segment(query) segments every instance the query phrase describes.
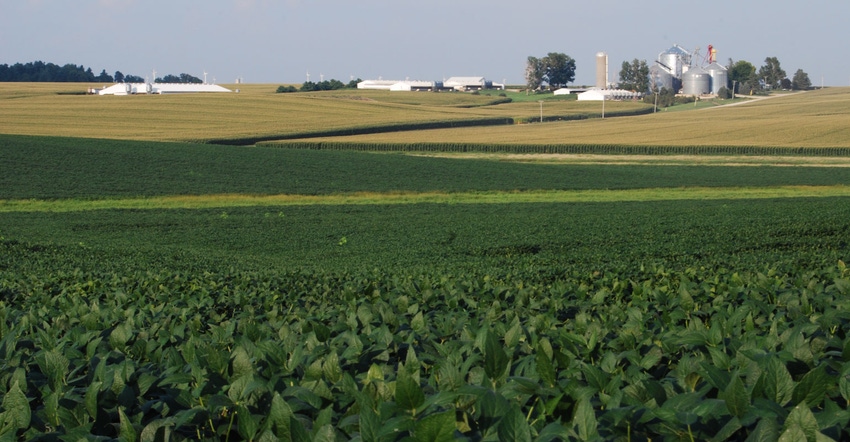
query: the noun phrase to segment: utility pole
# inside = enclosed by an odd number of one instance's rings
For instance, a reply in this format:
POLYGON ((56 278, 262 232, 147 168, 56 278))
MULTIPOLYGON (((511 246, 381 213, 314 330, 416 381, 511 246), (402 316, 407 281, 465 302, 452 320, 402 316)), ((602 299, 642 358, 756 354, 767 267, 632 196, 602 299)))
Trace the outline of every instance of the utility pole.
POLYGON ((542 124, 543 120, 543 100, 539 100, 540 106, 540 121, 542 124))
POLYGON ((602 95, 602 119, 606 118, 605 117, 605 101, 606 95, 603 90, 602 95))

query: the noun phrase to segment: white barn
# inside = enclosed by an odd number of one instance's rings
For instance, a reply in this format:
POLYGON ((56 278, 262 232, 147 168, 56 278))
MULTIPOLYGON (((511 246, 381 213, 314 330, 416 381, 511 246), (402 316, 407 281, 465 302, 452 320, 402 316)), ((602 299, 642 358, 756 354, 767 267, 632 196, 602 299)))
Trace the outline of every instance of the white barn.
POLYGON ((100 95, 122 95, 145 94, 162 94, 185 93, 220 92, 232 92, 232 91, 219 85, 191 83, 184 84, 178 83, 118 83, 102 89, 92 90, 91 92, 100 95))
POLYGON ((488 80, 484 77, 451 77, 443 82, 443 86, 448 89, 461 90, 459 91, 473 90, 490 89, 495 88, 505 90, 505 84, 498 84, 488 80))
POLYGON ((577 95, 577 100, 580 101, 626 100, 637 99, 641 97, 640 93, 619 89, 599 89, 593 88, 577 95))
POLYGON ((358 83, 357 85, 357 89, 377 90, 400 91, 429 91, 439 87, 438 84, 432 81, 426 81, 406 80, 402 81, 396 80, 366 80, 358 83))

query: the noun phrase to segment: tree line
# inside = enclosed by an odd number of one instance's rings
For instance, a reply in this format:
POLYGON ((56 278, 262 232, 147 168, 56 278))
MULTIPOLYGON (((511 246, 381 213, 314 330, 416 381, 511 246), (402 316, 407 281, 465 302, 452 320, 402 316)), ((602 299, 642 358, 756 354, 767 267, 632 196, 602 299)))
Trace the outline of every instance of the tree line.
MULTIPOLYGON (((777 57, 767 57, 763 66, 757 69, 752 63, 742 60, 736 62, 730 59, 727 67, 728 83, 720 95, 745 94, 752 94, 774 89, 805 90, 813 87, 808 74, 801 69, 796 70, 792 78, 788 78, 777 57)), ((526 61, 525 76, 527 91, 539 91, 546 88, 554 90, 573 82, 576 68, 575 60, 563 53, 551 52, 544 57, 529 56, 526 61)), ((651 84, 649 66, 645 60, 635 59, 631 61, 622 61, 617 88, 644 93, 661 93, 665 91, 655 91, 655 85, 651 84)), ((666 91, 665 96, 674 96, 677 91, 666 91)))
POLYGON ((551 52, 541 58, 530 56, 527 58, 525 75, 527 90, 535 91, 542 89, 544 82, 551 89, 556 89, 564 86, 574 81, 576 65, 575 60, 571 57, 563 53, 551 52))
MULTIPOLYGON (((744 60, 734 61, 730 59, 726 67, 727 71, 728 83, 719 94, 723 98, 729 98, 733 93, 742 94, 753 94, 775 89, 798 90, 805 90, 811 88, 812 84, 807 73, 800 69, 796 71, 792 78, 788 78, 777 57, 767 57, 761 67, 757 69, 752 63, 744 60)), ((652 92, 661 92, 654 89, 656 85, 650 84, 649 73, 649 68, 645 60, 635 59, 631 62, 623 61, 619 75, 619 88, 645 93, 652 92)))
POLYGON ((325 80, 318 82, 306 81, 298 89, 293 85, 279 86, 275 92, 279 93, 306 92, 347 89, 356 89, 358 83, 362 81, 359 77, 358 79, 353 79, 346 84, 337 79, 325 80))
MULTIPOLYGON (((91 68, 87 68, 83 65, 67 64, 60 66, 53 63, 47 63, 40 61, 33 62, 9 64, 0 64, 0 82, 78 82, 119 83, 123 82, 130 83, 141 83, 147 81, 143 77, 132 75, 126 75, 117 70, 114 75, 110 75, 103 69, 100 74, 95 75, 91 68)), ((179 75, 167 75, 154 79, 158 83, 203 83, 202 79, 183 73, 179 75)))

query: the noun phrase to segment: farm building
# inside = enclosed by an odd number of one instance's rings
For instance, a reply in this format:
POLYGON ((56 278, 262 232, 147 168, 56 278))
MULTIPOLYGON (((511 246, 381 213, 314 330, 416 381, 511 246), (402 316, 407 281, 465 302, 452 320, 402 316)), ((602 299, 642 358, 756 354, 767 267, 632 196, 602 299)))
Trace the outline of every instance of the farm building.
POLYGON ((376 80, 364 80, 357 84, 358 89, 365 89, 399 91, 448 90, 466 91, 497 88, 504 89, 505 85, 491 82, 482 77, 452 77, 441 82, 439 81, 384 80, 380 79, 376 80))
POLYGON ((504 84, 498 84, 488 80, 483 77, 451 77, 444 81, 443 84, 444 88, 463 91, 472 90, 491 89, 495 88, 504 90, 505 86, 504 84))
POLYGON ((586 91, 589 89, 583 88, 561 88, 556 90, 555 90, 553 94, 556 95, 563 95, 578 94, 586 91))
POLYGON ((577 94, 577 101, 584 101, 621 100, 631 100, 640 98, 641 94, 631 91, 619 89, 594 89, 596 88, 577 94))
POLYGON ((430 81, 414 81, 406 80, 402 81, 394 80, 367 80, 359 82, 356 88, 361 89, 381 90, 398 91, 428 91, 441 88, 443 86, 439 83, 430 81))
POLYGON ((230 90, 221 86, 212 84, 202 84, 164 83, 118 83, 102 89, 91 90, 90 92, 99 95, 121 95, 144 94, 161 94, 184 93, 221 92, 231 92, 230 90))

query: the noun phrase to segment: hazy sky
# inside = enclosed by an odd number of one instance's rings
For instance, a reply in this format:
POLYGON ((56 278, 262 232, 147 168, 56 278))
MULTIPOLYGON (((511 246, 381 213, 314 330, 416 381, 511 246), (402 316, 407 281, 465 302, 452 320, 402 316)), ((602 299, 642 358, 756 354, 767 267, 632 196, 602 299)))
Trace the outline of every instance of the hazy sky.
POLYGON ((350 78, 439 80, 451 76, 484 76, 495 82, 522 83, 526 58, 559 51, 576 59, 576 84, 594 84, 596 52, 609 53, 609 79, 616 82, 622 61, 637 59, 650 61, 676 43, 692 51, 699 46, 702 56, 710 43, 718 50, 718 61, 725 66, 729 59, 749 61, 759 68, 767 57, 776 56, 789 77, 802 68, 816 85, 850 86, 850 58, 846 41, 850 31, 850 0, 768 1, 764 0, 652 1, 608 0, 579 2, 564 0, 519 1, 491 0, 356 0, 0 0, 0 64, 26 63, 38 60, 62 65, 71 63, 114 75, 115 71, 141 76, 189 73, 201 79, 207 70, 209 82, 232 83, 239 76, 249 83, 302 83, 310 72, 312 81, 335 78, 347 82, 350 78))

